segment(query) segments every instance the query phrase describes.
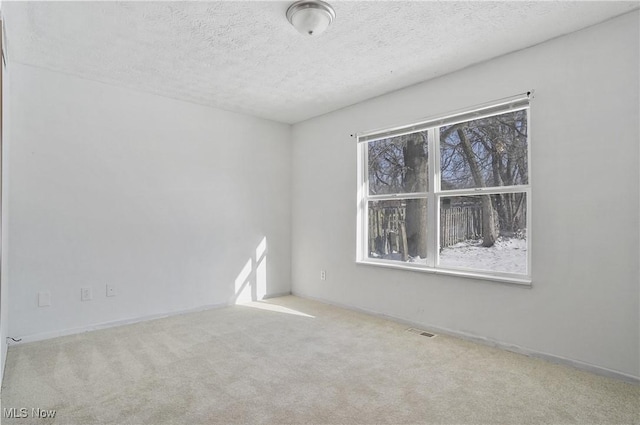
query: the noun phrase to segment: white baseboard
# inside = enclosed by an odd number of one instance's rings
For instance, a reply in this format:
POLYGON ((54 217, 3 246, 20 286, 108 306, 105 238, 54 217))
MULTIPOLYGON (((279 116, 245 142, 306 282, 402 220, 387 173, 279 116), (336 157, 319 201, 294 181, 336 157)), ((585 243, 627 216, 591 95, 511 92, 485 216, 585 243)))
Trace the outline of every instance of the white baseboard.
POLYGON ((49 339, 103 329, 131 324, 184 314, 214 309, 223 308, 234 304, 231 303, 221 303, 217 304, 208 305, 182 310, 136 317, 127 319, 112 321, 89 325, 76 328, 66 329, 40 333, 19 337, 14 337, 17 341, 8 340, 10 346, 21 344, 30 343, 49 339))
POLYGON ((339 303, 329 300, 292 291, 292 295, 313 300, 338 307, 389 320, 441 334, 455 337, 488 346, 494 347, 530 357, 542 359, 553 363, 565 365, 596 374, 616 379, 635 384, 640 384, 640 377, 599 366, 572 359, 506 343, 475 335, 436 326, 432 326, 414 322, 401 318, 361 308, 339 303))
MULTIPOLYGON (((34 334, 20 337, 14 337, 17 341, 9 341, 8 345, 14 345, 35 342, 65 336, 103 329, 131 324, 151 320, 178 315, 213 309, 226 307, 235 304, 232 302, 222 303, 202 306, 189 309, 143 316, 120 320, 112 321, 89 325, 81 327, 34 334)), ((284 296, 291 295, 291 291, 266 295, 263 299, 274 298, 284 296)))

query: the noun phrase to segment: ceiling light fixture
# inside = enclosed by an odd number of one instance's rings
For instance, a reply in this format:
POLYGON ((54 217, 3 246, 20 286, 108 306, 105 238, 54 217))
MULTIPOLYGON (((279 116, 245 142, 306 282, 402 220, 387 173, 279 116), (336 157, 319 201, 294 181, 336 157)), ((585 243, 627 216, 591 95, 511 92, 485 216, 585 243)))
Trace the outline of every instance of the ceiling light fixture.
POLYGON ((292 25, 302 34, 311 36, 315 36, 319 35, 326 30, 335 18, 335 10, 327 3, 320 0, 301 0, 292 4, 288 9, 286 13, 287 18, 292 25))

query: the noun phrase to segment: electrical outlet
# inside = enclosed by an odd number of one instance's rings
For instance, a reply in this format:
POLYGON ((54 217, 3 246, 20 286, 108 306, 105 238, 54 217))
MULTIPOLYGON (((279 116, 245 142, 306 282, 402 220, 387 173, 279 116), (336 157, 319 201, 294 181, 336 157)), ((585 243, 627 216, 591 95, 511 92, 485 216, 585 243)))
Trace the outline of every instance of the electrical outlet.
POLYGON ((81 290, 81 301, 88 301, 92 299, 92 292, 91 287, 82 287, 81 290))
POLYGON ((326 272, 325 270, 321 270, 320 273, 320 280, 325 281, 326 279, 326 272))
POLYGON ((51 296, 50 292, 39 292, 38 295, 38 306, 40 307, 51 306, 51 296))
POLYGON ((107 284, 106 287, 106 296, 108 297, 112 297, 116 295, 116 290, 114 285, 112 284, 107 284))

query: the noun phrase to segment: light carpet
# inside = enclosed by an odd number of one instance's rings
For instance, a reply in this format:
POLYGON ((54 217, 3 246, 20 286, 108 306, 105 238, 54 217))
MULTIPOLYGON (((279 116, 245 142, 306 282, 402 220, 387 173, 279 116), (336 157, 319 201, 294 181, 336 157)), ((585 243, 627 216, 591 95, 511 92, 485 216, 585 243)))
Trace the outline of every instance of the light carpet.
POLYGON ((2 392, 2 408, 28 408, 27 418, 1 420, 5 424, 299 424, 640 424, 640 386, 447 336, 430 338, 406 331, 406 325, 292 296, 261 302, 182 315, 10 347, 2 392), (57 410, 54 419, 31 418, 32 408, 57 410))

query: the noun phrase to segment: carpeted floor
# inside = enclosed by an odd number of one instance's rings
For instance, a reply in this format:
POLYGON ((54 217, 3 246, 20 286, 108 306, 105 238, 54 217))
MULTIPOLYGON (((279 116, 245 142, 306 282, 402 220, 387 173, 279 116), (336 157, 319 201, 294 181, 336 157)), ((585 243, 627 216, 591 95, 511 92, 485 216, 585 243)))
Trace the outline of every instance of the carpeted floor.
POLYGON ((170 317, 136 324, 10 347, 2 392, 2 408, 26 408, 28 418, 3 419, 1 423, 46 424, 307 424, 618 424, 640 423, 640 386, 627 383, 489 347, 441 335, 430 338, 406 331, 405 325, 295 297, 283 297, 262 302, 170 317), (32 408, 57 410, 54 419, 31 418, 32 408))

